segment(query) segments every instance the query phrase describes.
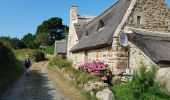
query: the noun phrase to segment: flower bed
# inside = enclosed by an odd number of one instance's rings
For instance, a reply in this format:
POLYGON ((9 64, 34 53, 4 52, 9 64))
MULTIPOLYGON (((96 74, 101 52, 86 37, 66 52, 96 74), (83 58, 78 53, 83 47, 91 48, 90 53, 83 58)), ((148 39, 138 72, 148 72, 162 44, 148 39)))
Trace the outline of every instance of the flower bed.
POLYGON ((95 61, 91 62, 85 62, 84 64, 80 64, 78 67, 79 69, 89 73, 92 75, 94 75, 100 77, 102 81, 106 83, 111 84, 112 74, 112 73, 107 64, 105 64, 100 61, 95 61))

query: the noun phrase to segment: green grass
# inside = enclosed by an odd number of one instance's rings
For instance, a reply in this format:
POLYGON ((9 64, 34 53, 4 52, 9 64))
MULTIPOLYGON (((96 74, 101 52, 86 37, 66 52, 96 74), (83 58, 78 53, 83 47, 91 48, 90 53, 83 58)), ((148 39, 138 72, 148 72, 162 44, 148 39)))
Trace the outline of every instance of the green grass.
POLYGON ((49 54, 53 55, 54 53, 54 45, 50 46, 45 46, 44 48, 40 48, 40 50, 47 54, 49 54))
POLYGON ((19 60, 23 60, 25 57, 25 55, 29 55, 31 58, 36 50, 34 49, 17 49, 19 50, 14 50, 14 52, 16 56, 19 60))
POLYGON ((46 60, 44 52, 41 51, 37 49, 20 49, 16 50, 13 50, 17 58, 18 59, 22 61, 25 59, 25 55, 29 55, 32 60, 37 62, 46 60))
POLYGON ((19 76, 20 76, 23 70, 23 66, 22 62, 18 60, 15 56, 13 52, 10 47, 4 46, 4 45, 0 43, 0 63, 1 61, 0 66, 0 94, 1 94, 14 82, 15 82, 18 77, 19 76))
MULTIPOLYGON (((92 96, 91 96, 89 92, 85 92, 82 88, 83 84, 88 82, 89 81, 95 82, 101 80, 98 77, 92 76, 89 74, 74 68, 72 65, 72 62, 65 60, 64 60, 59 57, 54 57, 54 58, 50 60, 48 68, 51 70, 64 69, 63 74, 67 73, 68 75, 69 73, 70 78, 73 79, 74 79, 74 81, 72 80, 71 82, 75 87, 79 89, 84 96, 87 97, 87 100, 96 100, 98 99, 94 96, 96 95, 92 96)), ((94 95, 96 92, 97 91, 93 91, 94 95)))

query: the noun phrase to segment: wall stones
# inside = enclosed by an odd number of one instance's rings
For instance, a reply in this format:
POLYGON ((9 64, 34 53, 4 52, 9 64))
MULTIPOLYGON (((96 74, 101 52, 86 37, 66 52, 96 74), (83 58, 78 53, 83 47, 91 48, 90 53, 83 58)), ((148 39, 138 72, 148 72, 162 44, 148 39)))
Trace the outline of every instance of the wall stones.
POLYGON ((168 67, 166 68, 160 68, 157 72, 156 77, 157 81, 158 81, 163 84, 164 84, 166 89, 165 92, 167 92, 170 96, 170 83, 169 85, 170 81, 170 68, 168 67))
POLYGON ((148 59, 141 51, 140 52, 138 48, 135 47, 137 46, 134 46, 131 42, 130 44, 130 52, 129 63, 129 67, 135 70, 138 70, 140 65, 142 64, 140 63, 143 63, 149 67, 150 66, 154 63, 153 62, 152 63, 150 59, 149 61, 149 57, 148 59))
POLYGON ((167 33, 168 29, 169 23, 168 23, 170 20, 168 17, 168 16, 170 12, 169 8, 167 6, 164 2, 164 0, 137 0, 137 2, 133 10, 131 15, 126 23, 129 27, 130 26, 138 28, 146 29, 152 31, 157 31, 164 32, 166 31, 167 33), (137 16, 141 16, 141 24, 137 24, 137 16))

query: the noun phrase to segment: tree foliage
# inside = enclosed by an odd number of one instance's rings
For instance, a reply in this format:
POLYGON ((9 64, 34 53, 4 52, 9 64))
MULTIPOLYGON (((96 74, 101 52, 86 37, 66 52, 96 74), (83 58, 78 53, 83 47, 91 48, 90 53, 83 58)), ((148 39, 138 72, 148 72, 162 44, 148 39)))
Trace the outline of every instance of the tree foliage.
POLYGON ((35 42, 34 44, 35 37, 36 36, 30 33, 29 33, 25 35, 22 40, 27 48, 31 48, 32 49, 36 47, 35 42))
POLYGON ((12 42, 10 37, 2 37, 4 36, 0 37, 0 42, 4 44, 6 46, 11 47, 12 46, 11 42, 12 42))
POLYGON ((25 43, 21 40, 17 38, 12 38, 11 40, 11 44, 12 48, 17 49, 22 49, 26 47, 25 43))
POLYGON ((37 44, 41 44, 42 42, 46 44, 46 45, 53 44, 55 40, 60 40, 64 38, 65 38, 65 33, 69 32, 68 31, 68 26, 64 25, 63 26, 62 19, 57 17, 53 17, 49 19, 44 21, 42 24, 37 27, 36 35, 36 39, 35 40, 37 44))
POLYGON ((22 40, 21 40, 17 38, 4 37, 0 37, 0 42, 4 44, 6 46, 11 47, 15 49, 20 49, 25 48, 25 45, 22 40))

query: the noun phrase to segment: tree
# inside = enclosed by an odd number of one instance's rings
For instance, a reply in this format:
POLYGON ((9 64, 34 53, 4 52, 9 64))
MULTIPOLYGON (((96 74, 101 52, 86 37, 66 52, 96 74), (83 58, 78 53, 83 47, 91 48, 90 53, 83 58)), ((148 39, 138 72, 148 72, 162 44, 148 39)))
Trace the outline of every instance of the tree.
POLYGON ((11 42, 11 38, 9 37, 2 36, 1 38, 0 36, 0 42, 4 44, 6 46, 11 47, 12 46, 11 42))
POLYGON ((36 44, 40 46, 45 46, 43 45, 48 44, 48 35, 47 34, 42 32, 43 33, 37 33, 34 41, 35 43, 36 44))
POLYGON ((30 33, 29 33, 25 35, 22 40, 27 48, 32 48, 30 49, 36 48, 36 46, 34 42, 35 38, 35 35, 34 35, 30 33))
POLYGON ((11 44, 14 49, 22 49, 26 47, 24 42, 21 40, 17 38, 12 38, 11 40, 11 44))
POLYGON ((0 42, 4 44, 5 46, 12 47, 14 49, 21 49, 25 48, 25 45, 23 41, 17 38, 5 37, 0 37, 0 42))
POLYGON ((35 39, 36 43, 38 43, 39 44, 43 42, 47 45, 51 45, 53 44, 55 40, 60 40, 64 38, 65 38, 65 34, 64 33, 68 32, 68 26, 62 24, 62 19, 57 17, 52 17, 54 18, 51 18, 47 20, 45 20, 42 24, 37 27, 36 36, 36 41, 35 39), (46 36, 48 37, 45 39, 41 37, 43 37, 46 36))

